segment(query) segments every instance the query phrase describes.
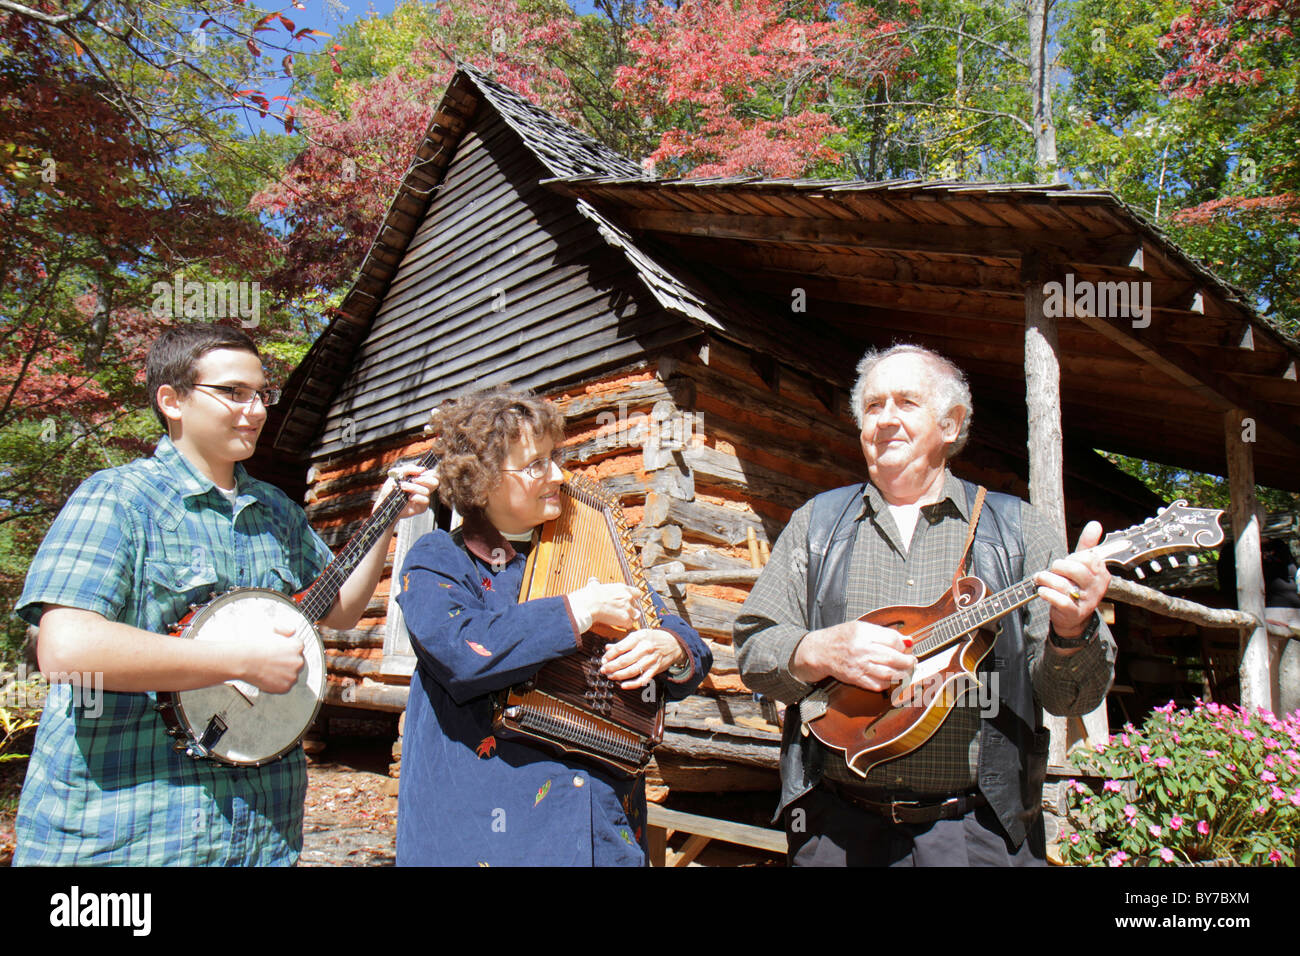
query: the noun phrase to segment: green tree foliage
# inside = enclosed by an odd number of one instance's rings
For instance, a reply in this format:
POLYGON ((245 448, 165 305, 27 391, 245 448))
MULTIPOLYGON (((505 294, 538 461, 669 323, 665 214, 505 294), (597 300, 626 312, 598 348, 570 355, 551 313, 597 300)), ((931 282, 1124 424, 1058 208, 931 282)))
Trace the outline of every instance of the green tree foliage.
MULTIPOLYGON (((273 133, 249 131, 249 121, 276 116, 278 129, 293 127, 293 89, 306 47, 319 45, 318 31, 238 2, 140 4, 103 0, 64 9, 54 4, 0 0, 0 431, 0 609, 10 610, 31 556, 67 495, 90 473, 150 451, 159 427, 143 406, 143 359, 149 343, 173 321, 223 319, 251 324, 224 304, 219 315, 171 298, 162 309, 156 283, 195 282, 262 284, 255 336, 289 340, 290 311, 265 282, 278 251, 274 237, 247 204, 257 186, 292 154, 273 133), (262 88, 274 81, 284 93, 262 88)), ((22 625, 5 613, 4 638, 10 648, 22 638, 22 625)))
POLYGON ((1205 37, 1207 12, 1195 16, 1196 9, 1214 6, 1175 0, 1140 0, 1120 6, 1100 0, 1077 0, 1061 30, 1062 61, 1070 81, 1064 93, 1062 137, 1067 164, 1079 184, 1106 187, 1145 213, 1187 250, 1228 280, 1255 295, 1257 307, 1293 336, 1300 330, 1300 283, 1293 266, 1300 249, 1300 207, 1291 197, 1300 182, 1296 172, 1297 82, 1300 42, 1283 32, 1266 32, 1267 20, 1250 30, 1248 10, 1234 16, 1219 8, 1226 32, 1254 39, 1241 54, 1248 69, 1230 73, 1209 68, 1196 42, 1205 37))

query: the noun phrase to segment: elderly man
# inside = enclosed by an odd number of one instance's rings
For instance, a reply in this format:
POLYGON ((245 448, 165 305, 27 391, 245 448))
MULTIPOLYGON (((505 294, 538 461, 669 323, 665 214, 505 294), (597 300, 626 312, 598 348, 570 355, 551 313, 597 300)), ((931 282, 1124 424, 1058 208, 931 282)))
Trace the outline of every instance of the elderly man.
POLYGON ((1040 803, 1048 749, 1041 708, 1059 715, 1085 714, 1100 703, 1112 680, 1115 644, 1096 610, 1110 580, 1102 561, 1087 552, 1102 536, 1095 521, 1083 529, 1077 553, 1069 555, 1042 515, 1015 497, 990 493, 980 505, 976 487, 951 475, 946 462, 964 446, 971 421, 970 391, 961 372, 949 360, 918 346, 902 345, 864 356, 852 397, 870 482, 822 494, 794 513, 734 627, 742 678, 754 690, 795 705, 828 679, 878 692, 900 687, 917 662, 900 632, 856 619, 875 609, 895 605, 931 605, 950 587, 959 564, 997 591, 1035 573, 1039 599, 1002 618, 996 644, 979 668, 983 698, 968 689, 932 737, 910 752, 872 767, 863 778, 847 764, 846 755, 805 733, 798 706, 787 709, 783 744, 781 804, 792 865, 1042 865, 1046 853, 1040 803))

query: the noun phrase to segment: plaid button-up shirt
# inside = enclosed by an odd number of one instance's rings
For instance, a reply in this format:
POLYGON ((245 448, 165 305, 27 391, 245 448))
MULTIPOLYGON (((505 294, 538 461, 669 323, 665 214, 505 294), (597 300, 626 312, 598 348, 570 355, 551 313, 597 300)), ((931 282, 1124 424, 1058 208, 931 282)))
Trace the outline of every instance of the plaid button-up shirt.
MULTIPOLYGON (((845 618, 850 621, 879 608, 897 605, 931 605, 949 588, 968 532, 969 516, 965 494, 958 480, 948 472, 941 501, 922 507, 909 545, 904 548, 887 502, 870 482, 855 516, 858 526, 852 549, 845 618)), ((797 702, 814 689, 791 675, 788 663, 808 630, 807 595, 807 541, 811 505, 805 505, 793 514, 734 626, 734 637, 743 679, 752 689, 788 703, 797 702)), ((1053 714, 1085 714, 1101 701, 1110 685, 1115 649, 1107 628, 1101 623, 1099 635, 1070 657, 1060 655, 1048 641, 1049 607, 1037 599, 1022 609, 1032 685, 1039 703, 1053 714)), ((932 738, 911 753, 871 769, 864 784, 868 786, 936 793, 965 789, 976 784, 980 711, 970 691, 932 738)), ((1028 504, 1021 505, 1025 576, 1032 575, 1066 553, 1043 517, 1028 504)), ((841 754, 828 753, 824 764, 826 778, 859 787, 864 781, 848 768, 841 754)))
MULTIPOLYGON (((306 768, 301 748, 262 768, 237 768, 176 754, 150 693, 95 692, 56 682, 50 689, 20 800, 15 864, 248 865, 293 864, 301 851, 306 768)), ((195 604, 231 587, 264 587, 291 595, 311 583, 332 557, 329 547, 309 528, 305 514, 280 491, 236 467, 237 495, 234 505, 163 436, 153 457, 92 475, 73 494, 50 529, 31 567, 15 613, 37 625, 44 605, 74 606, 153 633, 164 633, 195 604)))

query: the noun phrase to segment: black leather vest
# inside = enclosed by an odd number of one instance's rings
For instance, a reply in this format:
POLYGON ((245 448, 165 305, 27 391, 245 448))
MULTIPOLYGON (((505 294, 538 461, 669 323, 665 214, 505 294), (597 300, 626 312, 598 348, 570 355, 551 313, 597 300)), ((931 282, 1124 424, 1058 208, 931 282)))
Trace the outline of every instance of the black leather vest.
MULTIPOLYGON (((981 667, 981 681, 991 671, 997 671, 998 712, 981 720, 977 782, 1015 848, 1030 834, 1042 846, 1041 792, 1046 770, 1049 737, 1042 725, 1042 709, 1035 700, 1028 670, 1028 656, 1021 615, 1015 612, 1001 619, 1001 629, 993 650, 981 667)), ((859 524, 854 518, 862 506, 864 484, 829 491, 814 499, 808 535, 808 602, 810 631, 845 621, 844 599, 853 547, 859 524)), ((1023 574, 1023 539, 1020 523, 1021 500, 1009 495, 988 492, 971 551, 970 571, 982 579, 992 593, 1021 581, 1023 574)), ((827 750, 813 739, 802 737, 797 711, 786 715, 781 759, 782 793, 780 810, 819 783, 827 750)), ((977 487, 962 480, 970 512, 977 487)))

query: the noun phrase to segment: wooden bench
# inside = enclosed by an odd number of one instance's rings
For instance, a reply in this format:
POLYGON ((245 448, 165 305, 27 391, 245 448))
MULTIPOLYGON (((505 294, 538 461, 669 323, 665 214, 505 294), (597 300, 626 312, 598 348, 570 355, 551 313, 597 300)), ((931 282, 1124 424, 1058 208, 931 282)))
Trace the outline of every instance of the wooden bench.
POLYGON ((672 833, 679 831, 691 834, 680 851, 674 853, 671 863, 674 867, 687 867, 712 839, 755 848, 784 856, 788 850, 785 832, 672 810, 650 803, 648 810, 650 861, 652 866, 663 867, 667 865, 667 842, 672 833))

